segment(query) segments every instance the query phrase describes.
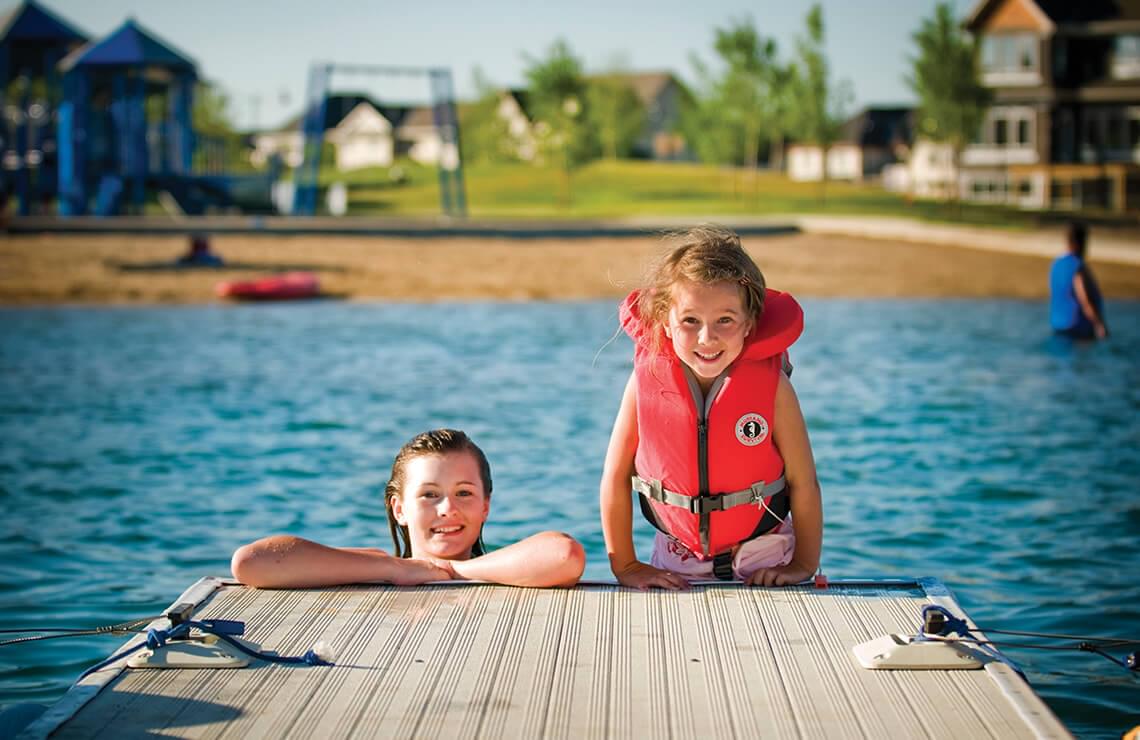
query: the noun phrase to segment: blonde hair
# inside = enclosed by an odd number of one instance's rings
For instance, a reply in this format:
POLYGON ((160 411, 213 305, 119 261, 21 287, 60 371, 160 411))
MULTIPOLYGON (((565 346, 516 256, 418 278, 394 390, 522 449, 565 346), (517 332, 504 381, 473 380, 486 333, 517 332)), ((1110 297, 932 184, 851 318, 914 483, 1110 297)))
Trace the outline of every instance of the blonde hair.
MULTIPOLYGON (((435 429, 415 436, 399 450, 394 460, 390 478, 385 487, 385 505, 396 556, 409 559, 412 555, 408 528, 398 523, 394 514, 393 502, 395 498, 402 496, 406 480, 406 468, 408 463, 415 458, 432 455, 442 455, 467 452, 473 455, 479 467, 485 496, 489 499, 492 491, 491 471, 488 460, 482 450, 462 431, 450 429, 435 429)), ((485 549, 481 532, 471 551, 472 557, 483 556, 485 549)))
MULTIPOLYGON (((668 234, 665 241, 672 247, 648 272, 638 299, 638 313, 647 326, 659 327, 665 324, 673 299, 673 286, 682 281, 708 285, 723 282, 735 283, 739 287, 745 314, 756 323, 763 312, 766 284, 760 269, 742 246, 739 236, 730 229, 710 224, 702 224, 684 231, 668 234)), ((654 331, 649 334, 656 350, 661 342, 660 332, 654 331)))

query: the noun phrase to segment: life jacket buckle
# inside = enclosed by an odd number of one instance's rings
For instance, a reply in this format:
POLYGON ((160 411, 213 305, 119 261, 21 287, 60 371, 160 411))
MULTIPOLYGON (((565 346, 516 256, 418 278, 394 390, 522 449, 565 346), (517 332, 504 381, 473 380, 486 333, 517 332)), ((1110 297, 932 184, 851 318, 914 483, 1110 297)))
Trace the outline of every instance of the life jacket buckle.
POLYGON ((713 571, 714 575, 718 580, 727 581, 732 580, 734 575, 733 570, 733 554, 730 550, 713 557, 713 571))
POLYGON ((704 494, 692 497, 692 503, 691 512, 697 514, 707 514, 724 510, 724 503, 723 496, 719 494, 704 494))

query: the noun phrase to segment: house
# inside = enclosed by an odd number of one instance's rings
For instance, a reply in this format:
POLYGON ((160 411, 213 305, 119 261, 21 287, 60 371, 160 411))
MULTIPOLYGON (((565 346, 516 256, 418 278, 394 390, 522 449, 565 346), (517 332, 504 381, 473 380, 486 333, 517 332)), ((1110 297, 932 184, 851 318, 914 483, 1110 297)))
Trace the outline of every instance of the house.
MULTIPOLYGON (((326 139, 336 147, 337 169, 350 169, 369 166, 389 166, 394 154, 392 132, 409 109, 398 106, 380 106, 364 94, 334 94, 327 97, 325 105, 324 128, 326 139)), ((303 159, 303 113, 295 116, 280 129, 254 135, 250 160, 255 166, 263 167, 271 156, 280 156, 288 167, 299 167, 303 159)))
POLYGON ((387 167, 393 165, 395 150, 392 123, 370 102, 360 102, 333 128, 326 131, 325 140, 334 145, 336 169, 346 171, 368 167, 387 167))
MULTIPOLYGON (((397 157, 405 156, 419 163, 435 165, 441 162, 453 169, 459 162, 458 150, 454 144, 444 142, 435 120, 433 106, 383 105, 363 95, 331 95, 327 98, 324 126, 324 140, 334 146, 336 168, 342 171, 371 167, 387 167, 392 165, 397 157)), ((297 115, 279 130, 255 135, 250 160, 257 166, 263 166, 271 155, 279 155, 289 167, 298 167, 303 159, 302 115, 297 115)))
POLYGON ((954 153, 951 144, 935 142, 925 137, 918 137, 909 148, 905 161, 886 165, 881 172, 881 185, 887 190, 905 193, 924 198, 951 198, 957 190, 958 170, 954 163, 954 153))
POLYGON ((434 106, 427 105, 408 108, 395 130, 396 148, 397 154, 405 156, 421 164, 443 165, 444 169, 455 169, 459 162, 459 151, 453 142, 445 142, 436 120, 434 106))
MULTIPOLYGON (((842 126, 839 138, 826 152, 827 178, 838 180, 861 181, 879 176, 887 165, 900 161, 906 157, 912 140, 913 114, 911 109, 902 107, 868 107, 845 122, 842 126)), ((815 144, 791 143, 787 151, 788 175, 794 181, 818 181, 823 177, 825 158, 821 148, 815 144)))
POLYGON ((1092 208, 1116 211, 1140 211, 1140 3, 1135 0, 979 0, 963 25, 981 40, 982 83, 993 91, 993 103, 974 142, 965 148, 960 161, 963 198, 1038 208, 1092 208))
MULTIPOLYGON (((643 72, 639 73, 618 73, 605 75, 623 80, 628 84, 644 107, 646 116, 644 127, 632 147, 632 156, 639 158, 662 160, 691 159, 691 154, 680 131, 681 107, 690 92, 670 72, 643 72)), ((537 156, 536 132, 541 123, 536 121, 530 106, 529 94, 526 90, 510 89, 501 92, 498 114, 506 123, 511 142, 511 148, 520 160, 531 161, 537 156)), ((586 78, 587 82, 602 76, 594 75, 586 78)))
POLYGON ((533 161, 538 153, 537 143, 533 127, 533 117, 529 106, 530 102, 529 93, 521 88, 501 91, 497 114, 505 123, 510 142, 509 149, 521 161, 533 161))
POLYGON ((690 93, 671 73, 665 70, 617 75, 626 79, 645 109, 646 119, 643 131, 633 145, 632 152, 635 157, 657 160, 674 160, 692 158, 686 143, 680 132, 681 109, 690 93))

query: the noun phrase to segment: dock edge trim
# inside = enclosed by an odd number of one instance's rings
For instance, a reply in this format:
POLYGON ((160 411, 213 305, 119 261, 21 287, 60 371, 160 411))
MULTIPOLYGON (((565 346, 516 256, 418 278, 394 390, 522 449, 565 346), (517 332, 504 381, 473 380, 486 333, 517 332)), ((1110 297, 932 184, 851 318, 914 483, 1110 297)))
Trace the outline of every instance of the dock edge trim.
MULTIPOLYGON (((1023 676, 1009 664, 994 660, 984 665, 983 669, 1036 737, 1070 739, 1074 737, 1023 676)), ((981 639, 988 639, 972 619, 959 604, 950 589, 937 578, 924 577, 917 580, 931 602, 947 609, 952 613, 965 616, 974 633, 981 639)))
MULTIPOLYGON (((16 736, 16 740, 31 740, 47 737, 75 715, 106 686, 124 671, 128 658, 124 657, 77 682, 57 701, 51 705, 42 715, 26 727, 16 736)), ((198 606, 220 588, 233 581, 217 577, 203 577, 188 588, 170 606, 189 601, 198 606)), ((114 650, 112 654, 146 641, 146 634, 138 634, 114 650)), ((169 628, 169 622, 163 616, 149 623, 148 627, 169 628)))

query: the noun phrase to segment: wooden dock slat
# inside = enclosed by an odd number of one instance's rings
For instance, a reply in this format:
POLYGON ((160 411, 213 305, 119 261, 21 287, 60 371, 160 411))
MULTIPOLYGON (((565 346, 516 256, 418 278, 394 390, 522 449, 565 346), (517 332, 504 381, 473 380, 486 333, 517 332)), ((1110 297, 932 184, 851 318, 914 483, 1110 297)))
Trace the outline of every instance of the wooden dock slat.
POLYGON ((743 665, 744 692, 755 719, 756 724, 760 725, 760 736, 796 737, 799 733, 791 701, 772 650, 772 638, 768 627, 760 616, 757 603, 748 591, 726 589, 725 593, 736 603, 729 612, 722 626, 727 628, 734 624, 733 632, 743 644, 739 649, 738 655, 743 665), (753 625, 752 629, 740 630, 738 625, 753 625), (752 659, 747 661, 742 659, 749 654, 752 659))
MULTIPOLYGON (((888 673, 867 671, 860 666, 854 656, 849 653, 845 664, 856 706, 876 707, 876 720, 892 730, 889 734, 907 737, 917 737, 930 734, 929 727, 895 677, 888 673)), ((853 605, 848 598, 819 599, 820 604, 826 605, 833 617, 831 624, 834 631, 834 639, 841 644, 859 644, 889 631, 886 626, 872 620, 853 605)))
POLYGON ((510 615, 510 622, 503 626, 502 650, 496 675, 486 677, 481 686, 484 696, 479 723, 469 737, 504 737, 510 728, 521 726, 523 718, 530 714, 530 707, 519 701, 520 697, 529 697, 540 672, 542 649, 541 640, 545 637, 548 621, 556 611, 553 604, 555 598, 563 595, 557 592, 533 590, 519 590, 514 595, 515 605, 510 615))
POLYGON ((93 699, 57 719, 28 727, 27 737, 89 738, 152 735, 197 738, 497 738, 507 736, 555 738, 676 738, 693 737, 854 738, 1067 737, 1071 736, 1011 668, 993 665, 978 671, 866 671, 850 652, 854 645, 886 633, 916 631, 922 606, 949 592, 930 596, 918 582, 836 586, 820 592, 810 588, 756 589, 727 584, 698 585, 686 592, 637 592, 609 584, 585 584, 571 590, 528 590, 466 583, 409 588, 369 586, 293 591, 258 591, 227 583, 203 598, 198 616, 246 620, 248 639, 280 654, 299 655, 324 639, 335 652, 336 666, 255 664, 239 670, 124 670, 116 676, 102 672, 84 682, 107 682, 93 699))

